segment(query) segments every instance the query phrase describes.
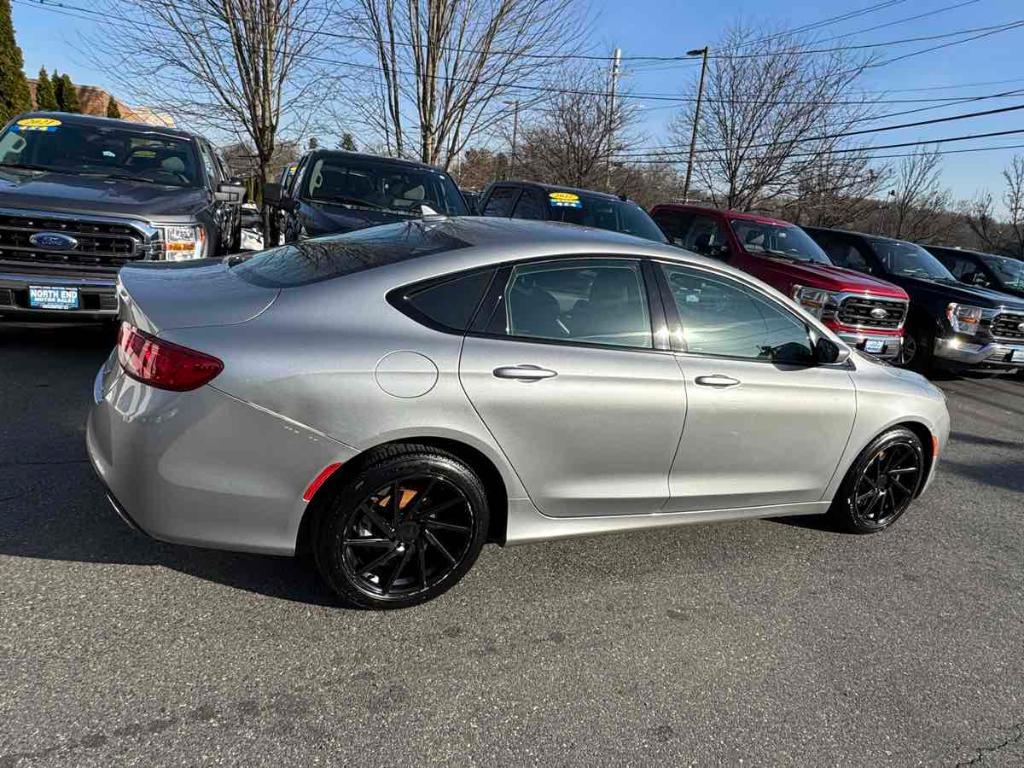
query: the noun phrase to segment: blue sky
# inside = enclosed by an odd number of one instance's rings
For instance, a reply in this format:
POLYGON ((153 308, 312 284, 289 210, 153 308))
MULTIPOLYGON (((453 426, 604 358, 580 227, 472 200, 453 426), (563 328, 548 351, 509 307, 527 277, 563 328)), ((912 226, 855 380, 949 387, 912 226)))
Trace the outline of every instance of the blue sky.
MULTIPOLYGON (((878 4, 878 0, 837 0, 831 3, 807 0, 718 0, 714 2, 681 2, 677 0, 592 0, 593 52, 606 53, 618 45, 625 55, 678 55, 688 49, 715 43, 727 26, 739 20, 765 25, 768 31, 806 24, 878 4)), ((888 92, 888 98, 938 98, 990 94, 1024 87, 1024 27, 874 69, 864 80, 864 89, 888 92), (1017 81, 965 87, 945 87, 995 81, 1017 81)), ((90 22, 59 15, 24 0, 13 0, 12 7, 18 39, 23 50, 27 72, 34 75, 41 65, 69 72, 77 83, 108 86, 111 81, 82 54, 81 34, 97 31, 90 22)), ((847 38, 831 44, 873 43, 999 24, 1024 19, 1024 7, 1019 0, 980 0, 924 18, 847 38)), ((1004 150, 944 156, 944 181, 958 197, 965 198, 988 188, 998 197, 1002 191, 1001 172, 1016 150, 1004 150)), ((1024 128, 1024 111, 928 127, 888 132, 872 137, 879 144, 1024 128)), ((900 0, 885 8, 816 30, 823 36, 839 35, 954 5, 964 0, 900 0)), ((637 93, 678 93, 692 70, 685 65, 651 71, 627 64, 623 73, 625 86, 637 93)), ((901 122, 1024 103, 1024 92, 1015 97, 951 106, 892 121, 901 122)), ((644 128, 653 145, 672 140, 663 132, 675 110, 651 102, 645 112, 644 128)), ((943 149, 1024 144, 1023 135, 948 144, 943 149)), ((881 52, 887 56, 908 53, 946 40, 890 47, 881 52)), ((898 111, 928 104, 893 104, 885 109, 898 111)))

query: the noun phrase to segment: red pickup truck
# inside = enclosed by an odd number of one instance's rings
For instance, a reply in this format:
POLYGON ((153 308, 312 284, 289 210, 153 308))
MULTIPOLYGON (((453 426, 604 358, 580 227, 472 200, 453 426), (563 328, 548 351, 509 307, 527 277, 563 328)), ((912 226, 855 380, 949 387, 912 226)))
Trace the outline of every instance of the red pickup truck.
POLYGON ((654 207, 650 214, 672 244, 697 253, 721 260, 760 279, 794 299, 852 346, 883 359, 895 360, 901 356, 904 324, 910 299, 902 288, 855 271, 835 266, 821 248, 801 229, 793 224, 763 216, 686 204, 665 203, 654 207))

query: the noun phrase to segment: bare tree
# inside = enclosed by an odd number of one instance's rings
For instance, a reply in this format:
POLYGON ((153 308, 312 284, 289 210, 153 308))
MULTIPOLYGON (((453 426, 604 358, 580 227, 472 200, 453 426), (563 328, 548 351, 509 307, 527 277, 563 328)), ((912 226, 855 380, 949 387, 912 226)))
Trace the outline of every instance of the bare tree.
POLYGON ((1010 166, 1002 172, 1007 185, 1003 200, 1008 212, 1008 222, 1009 236, 1007 245, 1005 249, 1008 254, 1020 259, 1024 259, 1024 156, 1015 155, 1012 160, 1010 166))
POLYGON ((896 171, 895 180, 881 220, 882 233, 897 238, 918 241, 935 241, 943 238, 942 226, 948 225, 950 217, 944 216, 951 203, 950 192, 941 185, 941 154, 937 148, 922 147, 909 156, 902 159, 896 171))
POLYGON ((814 157, 799 169, 791 199, 784 200, 778 207, 780 214, 794 223, 833 228, 863 224, 878 207, 877 197, 891 176, 891 168, 886 165, 875 165, 867 151, 838 153, 826 152, 814 157))
POLYGON ((364 124, 395 156, 417 156, 421 161, 447 166, 468 144, 509 116, 512 108, 505 102, 515 85, 535 84, 552 76, 560 54, 575 52, 584 30, 578 4, 568 0, 406 0, 356 0, 353 21, 368 39, 367 48, 375 63, 369 85, 353 102, 364 124))
MULTIPOLYGON (((835 150, 842 142, 842 137, 828 138, 834 134, 843 133, 871 114, 871 104, 851 104, 848 94, 871 61, 842 51, 807 55, 811 40, 791 33, 774 34, 766 39, 763 27, 734 26, 714 49, 697 133, 699 144, 693 173, 714 204, 745 211, 791 191, 817 155, 835 150)), ((673 125, 674 147, 683 148, 689 144, 693 118, 692 108, 688 106, 673 125)), ((697 86, 695 77, 690 93, 695 99, 697 86)))
POLYGON ((977 194, 973 199, 961 202, 959 210, 970 232, 977 241, 978 246, 986 251, 995 252, 1002 250, 1005 239, 1005 228, 994 216, 994 201, 991 193, 986 191, 977 194))
MULTIPOLYGON (((294 131, 297 123, 308 118, 317 71, 308 54, 314 40, 318 37, 330 14, 323 0, 110 0, 108 8, 116 30, 117 44, 93 46, 123 88, 138 101, 168 111, 216 133, 233 137, 253 147, 259 182, 267 181, 280 131, 286 126, 294 131)), ((265 209, 265 224, 274 219, 265 209)))
POLYGON ((517 173, 525 177, 570 186, 604 189, 617 174, 610 173, 608 160, 635 142, 629 131, 636 118, 636 109, 622 99, 612 101, 599 72, 578 74, 564 81, 564 91, 555 98, 537 108, 532 119, 521 130, 521 137, 517 151, 517 173))

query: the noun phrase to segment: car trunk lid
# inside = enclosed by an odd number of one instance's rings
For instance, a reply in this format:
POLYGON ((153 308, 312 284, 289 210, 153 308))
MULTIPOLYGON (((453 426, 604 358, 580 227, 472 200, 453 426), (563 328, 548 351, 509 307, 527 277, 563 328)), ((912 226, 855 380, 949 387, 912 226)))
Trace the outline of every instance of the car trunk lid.
POLYGON ((206 259, 193 262, 153 262, 125 267, 119 272, 117 288, 121 319, 152 335, 174 329, 242 324, 258 316, 269 307, 280 293, 279 289, 254 285, 235 276, 220 259, 206 259))

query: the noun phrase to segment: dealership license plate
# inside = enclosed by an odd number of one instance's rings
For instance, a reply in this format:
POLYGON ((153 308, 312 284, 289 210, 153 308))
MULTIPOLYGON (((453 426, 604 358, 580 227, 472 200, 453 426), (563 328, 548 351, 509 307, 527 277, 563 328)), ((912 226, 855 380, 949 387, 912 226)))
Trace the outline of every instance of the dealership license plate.
POLYGON ((45 286, 29 286, 29 304, 30 308, 53 310, 74 310, 80 307, 78 288, 51 287, 45 286))
POLYGON ((1024 363, 1024 349, 1018 349, 1013 351, 1011 358, 1011 361, 1015 363, 1024 363))
POLYGON ((865 346, 865 352, 876 354, 884 352, 886 345, 884 341, 876 340, 867 340, 865 346))

